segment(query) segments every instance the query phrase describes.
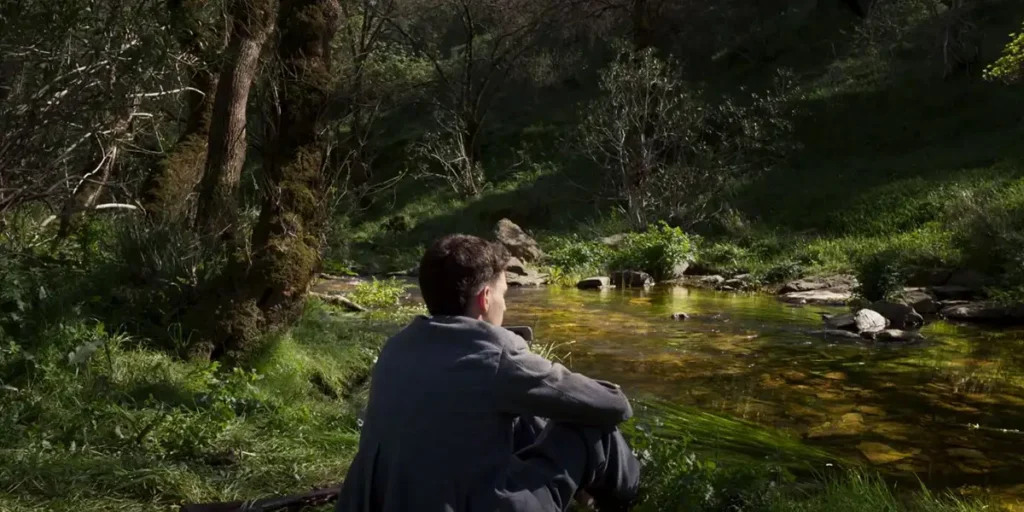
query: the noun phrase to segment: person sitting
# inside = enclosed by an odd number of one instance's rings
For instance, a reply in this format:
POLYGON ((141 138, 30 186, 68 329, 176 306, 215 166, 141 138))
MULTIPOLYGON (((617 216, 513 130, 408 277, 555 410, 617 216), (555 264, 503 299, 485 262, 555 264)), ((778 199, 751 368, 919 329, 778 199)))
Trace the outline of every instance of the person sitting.
POLYGON ((419 316, 384 344, 372 372, 369 397, 357 452, 343 484, 336 510, 340 512, 450 511, 565 511, 576 495, 589 494, 598 510, 627 510, 637 500, 640 465, 616 426, 632 416, 631 404, 618 386, 576 373, 531 352, 524 339, 501 327, 506 309, 506 266, 511 258, 504 246, 475 237, 455 234, 438 239, 425 253, 419 267, 419 285, 430 316, 419 316))

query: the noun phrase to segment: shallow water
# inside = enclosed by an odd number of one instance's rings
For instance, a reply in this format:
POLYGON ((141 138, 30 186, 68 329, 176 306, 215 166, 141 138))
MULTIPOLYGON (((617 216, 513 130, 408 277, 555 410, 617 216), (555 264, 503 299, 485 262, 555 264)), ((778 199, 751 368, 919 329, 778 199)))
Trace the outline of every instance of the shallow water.
POLYGON ((837 455, 863 461, 897 473, 913 473, 931 486, 983 486, 1014 502, 1024 497, 1024 432, 1024 392, 1024 331, 991 331, 937 321, 923 330, 929 341, 914 345, 888 346, 854 342, 833 343, 807 333, 822 326, 819 312, 836 312, 836 308, 786 305, 769 296, 734 294, 679 288, 593 292, 553 288, 510 290, 506 325, 532 325, 540 342, 568 343, 572 369, 619 383, 632 397, 655 397, 783 429, 837 455), (680 322, 670 319, 673 312, 687 312, 692 319, 680 322))
MULTIPOLYGON (((789 305, 767 295, 727 293, 660 286, 652 290, 581 291, 561 288, 510 289, 506 325, 531 325, 538 343, 562 343, 573 370, 620 384, 632 398, 656 398, 781 429, 837 456, 875 466, 889 474, 914 475, 934 488, 984 489, 1015 510, 1024 510, 1024 373, 1024 330, 994 330, 942 322, 929 323, 922 332, 929 341, 911 346, 829 341, 808 332, 822 328, 820 312, 841 312, 840 308, 789 305), (689 321, 671 320, 674 312, 690 313, 689 321)), ((324 291, 344 291, 351 283, 323 283, 324 291)))

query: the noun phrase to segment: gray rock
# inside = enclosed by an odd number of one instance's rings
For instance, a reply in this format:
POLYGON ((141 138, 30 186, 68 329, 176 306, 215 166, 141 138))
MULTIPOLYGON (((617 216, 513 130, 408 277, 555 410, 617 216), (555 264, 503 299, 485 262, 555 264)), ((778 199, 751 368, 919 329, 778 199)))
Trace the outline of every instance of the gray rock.
POLYGON ((1013 325, 1019 325, 1024 324, 1024 304, 1004 305, 988 302, 974 302, 965 304, 946 307, 941 311, 941 315, 949 319, 974 322, 1013 325))
POLYGON ((855 315, 852 313, 845 313, 847 314, 835 315, 823 315, 825 327, 830 330, 844 330, 853 331, 857 329, 857 324, 855 315))
POLYGON ((511 273, 519 275, 527 275, 528 273, 527 267, 523 261, 516 257, 512 257, 506 266, 506 271, 511 273))
POLYGON ((874 333, 882 331, 888 326, 888 320, 880 314, 870 309, 862 309, 854 314, 854 321, 858 332, 863 333, 874 333))
POLYGON ((724 284, 726 280, 725 278, 719 275, 710 275, 708 276, 700 276, 696 278, 697 282, 704 285, 712 286, 716 286, 724 284))
POLYGON ((917 342, 924 341, 924 336, 917 331, 913 331, 893 329, 889 329, 877 333, 873 339, 883 342, 917 342))
POLYGON ((934 286, 927 289, 941 301, 952 300, 971 300, 977 298, 978 295, 976 291, 968 287, 957 285, 945 285, 941 286, 934 286))
POLYGON ((742 274, 734 275, 733 279, 741 281, 748 281, 753 277, 749 274, 745 273, 742 274))
POLYGON ((644 272, 631 270, 624 271, 617 271, 612 273, 611 280, 614 285, 625 288, 645 288, 655 285, 654 279, 648 274, 644 272))
POLYGON ((526 274, 521 275, 509 274, 506 276, 508 286, 513 287, 539 287, 547 284, 548 279, 548 275, 540 273, 534 269, 530 268, 526 268, 526 274))
POLYGON ((940 309, 940 305, 937 299, 933 294, 922 288, 905 288, 900 297, 900 302, 911 307, 917 312, 921 314, 936 314, 940 309))
POLYGON ((725 281, 723 285, 736 289, 741 289, 749 285, 747 282, 740 279, 734 278, 725 281))
POLYGON ((787 293, 781 297, 783 301, 794 303, 823 305, 844 306, 851 299, 852 295, 849 291, 842 292, 827 290, 813 290, 811 291, 795 292, 787 293))
POLYGON ((871 304, 870 309, 877 312, 887 319, 893 329, 912 329, 921 327, 924 323, 924 318, 911 306, 895 302, 879 301, 871 304))
POLYGON ((597 290, 609 288, 611 285, 611 279, 608 277, 589 277, 591 278, 584 279, 577 283, 577 288, 583 290, 597 290))
POLYGON ((616 234, 602 238, 601 243, 609 247, 614 248, 618 246, 629 236, 625 233, 616 234))
POLYGON ((690 266, 690 261, 684 261, 676 264, 673 268, 671 278, 681 278, 685 276, 686 272, 690 266))
POLYGON ((828 339, 844 339, 861 341, 862 337, 856 333, 850 331, 844 330, 827 329, 827 330, 810 331, 810 335, 822 336, 828 339))
POLYGON ((494 231, 494 235, 496 240, 504 245, 508 249, 512 256, 519 258, 524 262, 529 263, 534 263, 538 261, 543 257, 543 253, 535 240, 531 237, 516 224, 507 219, 502 219, 497 224, 494 231))
POLYGON ((684 312, 678 312, 672 314, 672 319, 678 321, 684 321, 689 319, 690 317, 691 316, 684 312))
POLYGON ((848 275, 835 275, 831 276, 806 278, 790 282, 786 284, 781 288, 779 293, 784 295, 796 292, 803 292, 821 290, 830 290, 838 292, 848 292, 857 286, 857 281, 855 277, 848 275))

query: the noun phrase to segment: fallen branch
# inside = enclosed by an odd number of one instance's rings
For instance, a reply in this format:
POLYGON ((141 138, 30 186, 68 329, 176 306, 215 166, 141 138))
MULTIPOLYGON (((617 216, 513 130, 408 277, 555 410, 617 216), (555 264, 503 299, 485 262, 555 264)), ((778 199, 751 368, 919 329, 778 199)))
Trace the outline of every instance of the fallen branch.
POLYGON ((197 504, 186 504, 181 507, 180 512, 269 512, 285 510, 295 511, 308 507, 321 506, 336 501, 340 493, 341 484, 327 488, 315 490, 304 493, 278 497, 265 498, 253 501, 243 501, 197 504))
MULTIPOLYGON (((136 211, 141 211, 142 209, 135 205, 119 203, 107 203, 89 207, 77 208, 72 211, 72 213, 79 213, 84 211, 97 210, 108 210, 112 209, 136 211)), ((40 227, 45 227, 58 218, 56 215, 51 215, 41 223, 40 227)))
POLYGON ((327 294, 315 292, 310 292, 310 296, 332 305, 340 307, 353 312, 366 312, 367 309, 357 304, 344 296, 331 294, 327 294))

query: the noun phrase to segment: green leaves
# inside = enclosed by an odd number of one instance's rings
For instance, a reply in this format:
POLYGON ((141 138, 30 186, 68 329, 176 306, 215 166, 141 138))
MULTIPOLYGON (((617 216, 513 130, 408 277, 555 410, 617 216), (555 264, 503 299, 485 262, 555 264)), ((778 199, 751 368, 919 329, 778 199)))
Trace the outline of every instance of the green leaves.
POLYGON ((993 81, 998 80, 1008 83, 1017 83, 1024 80, 1024 29, 1021 33, 1010 34, 1011 41, 1006 46, 1000 59, 988 66, 984 73, 985 79, 993 81))

